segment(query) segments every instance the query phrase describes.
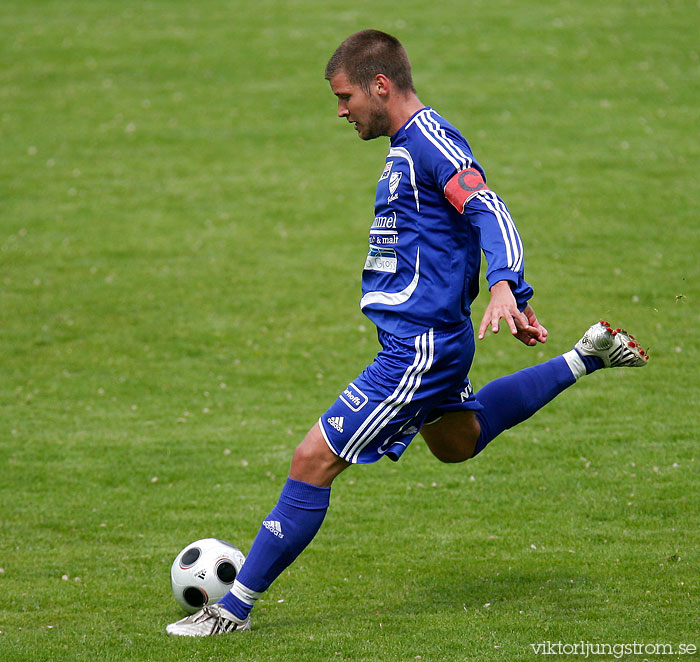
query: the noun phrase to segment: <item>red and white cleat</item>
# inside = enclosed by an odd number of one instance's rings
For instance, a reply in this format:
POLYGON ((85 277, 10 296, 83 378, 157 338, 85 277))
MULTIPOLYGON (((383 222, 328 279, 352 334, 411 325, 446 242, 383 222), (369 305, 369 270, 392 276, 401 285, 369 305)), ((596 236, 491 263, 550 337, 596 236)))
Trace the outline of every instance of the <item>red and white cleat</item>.
POLYGON ((600 321, 589 328, 581 339, 576 343, 575 348, 581 355, 600 357, 606 367, 643 367, 649 362, 649 355, 636 340, 633 336, 623 329, 613 329, 608 322, 600 321))

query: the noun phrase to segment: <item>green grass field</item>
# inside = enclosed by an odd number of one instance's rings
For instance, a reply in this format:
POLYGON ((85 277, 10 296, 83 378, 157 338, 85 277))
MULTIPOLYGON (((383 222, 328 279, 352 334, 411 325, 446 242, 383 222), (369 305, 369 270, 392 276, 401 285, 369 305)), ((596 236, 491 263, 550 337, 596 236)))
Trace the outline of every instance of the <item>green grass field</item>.
MULTIPOLYGON (((531 643, 555 642, 700 644, 700 461, 698 411, 699 229, 700 8, 689 0, 424 3, 274 2, 29 0, 3 4, 0 16, 0 659, 9 661, 340 660, 537 660, 531 643), (546 346, 530 350, 502 334, 480 342, 471 380, 477 385, 565 351, 599 317, 627 326, 651 348, 652 362, 646 370, 599 373, 583 381, 525 424, 504 434, 472 463, 440 465, 418 437, 401 461, 349 469, 334 484, 331 510, 317 539, 259 602, 250 634, 197 641, 167 638, 163 627, 182 615, 169 590, 169 564, 184 544, 207 535, 228 539, 247 551, 262 519, 277 499, 295 445, 337 394, 371 359, 377 347, 373 327, 359 312, 359 284, 377 179, 388 141, 361 142, 335 115, 335 101, 322 77, 326 61, 343 37, 367 26, 394 32, 410 51, 419 97, 463 129, 491 184, 508 203, 526 243, 527 277, 537 290, 533 305, 551 334, 546 346)), ((692 659, 632 654, 621 659, 692 659)))

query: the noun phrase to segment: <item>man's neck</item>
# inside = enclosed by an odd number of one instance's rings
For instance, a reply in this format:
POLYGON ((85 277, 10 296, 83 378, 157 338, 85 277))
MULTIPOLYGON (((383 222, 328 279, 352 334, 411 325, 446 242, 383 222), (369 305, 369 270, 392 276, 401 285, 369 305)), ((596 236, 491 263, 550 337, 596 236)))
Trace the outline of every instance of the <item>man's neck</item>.
POLYGON ((414 93, 409 93, 408 95, 394 99, 394 107, 390 109, 391 126, 390 124, 391 135, 394 135, 400 128, 404 126, 413 115, 425 106, 414 93))

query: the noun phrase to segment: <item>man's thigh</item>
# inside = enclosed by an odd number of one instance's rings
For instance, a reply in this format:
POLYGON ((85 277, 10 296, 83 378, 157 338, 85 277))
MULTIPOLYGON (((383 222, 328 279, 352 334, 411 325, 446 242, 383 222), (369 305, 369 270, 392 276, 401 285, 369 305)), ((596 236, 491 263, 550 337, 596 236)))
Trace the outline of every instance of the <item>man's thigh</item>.
POLYGON ((457 391, 467 377, 473 354, 473 335, 470 326, 440 333, 431 330, 412 338, 398 338, 379 333, 383 347, 373 362, 348 385, 319 421, 319 426, 326 442, 334 453, 347 462, 362 463, 374 462, 386 455, 393 460, 398 459, 425 422, 426 416, 457 391))
POLYGON ((463 410, 461 411, 449 411, 445 413, 436 421, 430 424, 424 424, 420 430, 421 434, 431 451, 440 461, 452 463, 465 461, 473 456, 480 433, 480 427, 474 410, 463 410))

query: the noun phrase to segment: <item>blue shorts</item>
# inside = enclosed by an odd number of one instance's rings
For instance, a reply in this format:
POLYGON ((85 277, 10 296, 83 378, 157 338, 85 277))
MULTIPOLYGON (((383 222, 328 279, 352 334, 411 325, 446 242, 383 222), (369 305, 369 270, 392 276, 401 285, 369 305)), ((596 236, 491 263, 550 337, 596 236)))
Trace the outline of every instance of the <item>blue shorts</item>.
POLYGON ((354 381, 349 384, 318 422, 327 443, 333 452, 344 460, 354 463, 369 463, 378 461, 384 454, 396 462, 424 423, 434 421, 447 411, 469 410, 476 411, 482 409, 482 405, 475 399, 468 375, 474 355, 474 338, 471 320, 454 329, 436 331, 431 329, 418 336, 407 338, 400 338, 379 330, 378 337, 382 348, 374 360, 354 381))

